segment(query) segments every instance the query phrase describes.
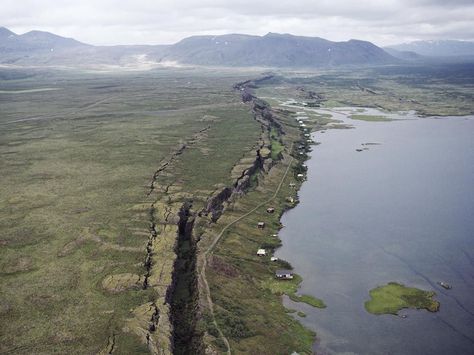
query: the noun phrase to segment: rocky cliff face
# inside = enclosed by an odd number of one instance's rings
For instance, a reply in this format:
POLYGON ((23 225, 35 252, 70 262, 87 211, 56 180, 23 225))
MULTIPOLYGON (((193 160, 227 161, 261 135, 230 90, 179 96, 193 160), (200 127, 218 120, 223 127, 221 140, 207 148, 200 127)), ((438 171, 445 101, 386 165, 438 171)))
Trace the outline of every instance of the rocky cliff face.
POLYGON ((198 282, 196 269, 197 253, 197 237, 193 231, 195 219, 194 213, 191 211, 192 205, 188 200, 182 207, 179 213, 180 218, 178 224, 178 235, 175 250, 177 256, 174 265, 172 286, 168 290, 167 301, 171 306, 170 320, 173 327, 172 340, 174 354, 204 354, 202 338, 202 330, 198 329, 197 325, 199 320, 198 305, 199 297, 198 282))
POLYGON ((243 102, 249 104, 253 113, 255 120, 261 124, 262 133, 260 141, 257 144, 253 152, 254 156, 250 159, 246 157, 236 164, 234 168, 233 174, 236 178, 232 186, 228 186, 216 191, 209 199, 205 209, 200 213, 206 215, 211 214, 211 222, 216 222, 224 210, 226 204, 231 201, 237 196, 245 192, 252 184, 252 178, 260 172, 268 171, 272 167, 272 162, 269 155, 270 147, 269 137, 271 129, 275 127, 282 135, 283 131, 281 125, 275 118, 268 105, 263 101, 254 96, 251 89, 256 87, 258 83, 262 82, 266 80, 270 80, 274 77, 270 75, 256 80, 251 80, 236 84, 233 88, 240 93, 243 102))

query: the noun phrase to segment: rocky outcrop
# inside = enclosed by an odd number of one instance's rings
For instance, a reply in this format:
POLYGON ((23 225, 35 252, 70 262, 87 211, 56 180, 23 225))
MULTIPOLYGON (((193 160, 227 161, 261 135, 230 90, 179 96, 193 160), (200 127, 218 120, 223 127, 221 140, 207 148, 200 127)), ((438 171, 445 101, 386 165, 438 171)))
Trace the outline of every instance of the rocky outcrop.
POLYGON ((170 155, 167 159, 162 162, 160 166, 153 175, 147 194, 147 197, 151 195, 155 189, 158 177, 177 159, 177 157, 181 155, 189 146, 194 144, 204 137, 211 126, 208 126, 196 132, 190 139, 183 143, 180 143, 174 151, 170 155))
POLYGON ((265 165, 265 161, 260 152, 264 145, 261 141, 256 149, 254 158, 252 158, 251 162, 247 162, 248 158, 244 158, 242 164, 238 163, 234 170, 241 169, 232 186, 228 186, 216 191, 208 200, 205 208, 200 213, 200 215, 211 215, 211 221, 216 222, 224 211, 225 204, 231 201, 235 196, 243 194, 252 184, 252 180, 259 172, 264 170, 265 165))
POLYGON ((255 119, 263 125, 267 127, 274 127, 278 129, 281 134, 284 134, 283 130, 281 125, 275 117, 269 105, 264 101, 256 97, 253 93, 252 89, 257 88, 259 84, 263 84, 267 81, 274 80, 276 77, 273 75, 268 75, 261 78, 252 80, 245 81, 234 85, 234 89, 241 93, 241 98, 244 103, 250 103, 254 114, 255 119))
MULTIPOLYGON (((193 134, 190 138, 183 142, 180 142, 167 158, 163 160, 153 175, 146 194, 147 198, 153 198, 151 203, 138 205, 137 209, 148 215, 148 240, 145 247, 145 255, 143 261, 144 275, 114 275, 104 280, 104 287, 112 292, 140 287, 153 290, 153 296, 151 301, 132 310, 132 316, 127 320, 124 331, 136 334, 147 346, 151 354, 172 354, 174 333, 172 296, 176 286, 179 272, 177 258, 180 247, 179 241, 183 230, 184 211, 190 211, 188 206, 176 201, 183 200, 176 197, 178 193, 171 194, 172 183, 159 184, 159 180, 187 148, 204 139, 211 126, 207 126, 193 134), (117 276, 122 276, 118 279, 125 282, 117 282, 117 276)), ((185 230, 187 236, 192 228, 192 223, 185 230)))
POLYGON ((27 272, 33 270, 34 266, 33 261, 31 257, 21 255, 17 257, 4 260, 1 261, 0 266, 1 268, 0 273, 6 274, 13 274, 23 272, 27 272))
POLYGON ((211 214, 211 219, 214 223, 219 218, 222 213, 224 208, 223 203, 229 200, 233 193, 233 189, 229 187, 225 187, 221 190, 216 191, 209 199, 206 206, 204 210, 204 214, 211 214))
POLYGON ((269 136, 272 129, 276 129, 279 134, 284 134, 282 127, 272 112, 268 104, 264 101, 254 96, 251 90, 257 87, 257 85, 265 81, 273 79, 274 75, 269 75, 258 79, 245 81, 234 85, 234 89, 240 92, 242 101, 251 105, 252 112, 256 121, 260 122, 262 129, 262 136, 254 151, 255 155, 250 164, 244 157, 245 163, 239 162, 235 168, 241 168, 240 175, 236 177, 235 181, 231 187, 228 186, 216 191, 208 200, 206 207, 200 213, 200 215, 211 215, 211 221, 216 222, 224 211, 225 204, 229 202, 237 195, 244 193, 252 184, 252 179, 261 171, 268 171, 274 165, 269 156, 271 149, 269 136))
POLYGON ((261 146, 257 150, 255 159, 253 162, 253 164, 243 171, 241 176, 236 180, 233 186, 233 193, 241 194, 245 192, 249 188, 251 184, 251 178, 261 170, 263 169, 264 165, 264 160, 260 153, 261 146))
POLYGON ((138 289, 142 288, 143 284, 143 278, 142 276, 130 273, 125 273, 119 274, 110 275, 104 278, 102 282, 102 288, 111 293, 117 293, 122 292, 127 290, 138 289))
MULTIPOLYGON (((238 88, 242 90, 242 100, 249 103, 255 119, 260 123, 262 132, 259 140, 250 153, 239 161, 231 172, 233 183, 228 186, 220 186, 208 199, 203 209, 197 214, 192 211, 192 198, 179 195, 169 186, 160 185, 158 180, 187 148, 202 139, 207 133, 209 126, 197 132, 188 140, 179 144, 175 150, 160 165, 154 174, 147 193, 148 197, 155 197, 146 208, 149 222, 149 235, 143 262, 145 274, 137 279, 134 274, 126 278, 129 282, 123 283, 118 287, 113 279, 104 281, 113 290, 122 287, 127 289, 136 287, 137 283, 142 282, 141 287, 145 289, 153 289, 153 300, 133 310, 133 316, 128 320, 126 329, 138 335, 148 346, 149 351, 154 354, 188 353, 199 354, 204 353, 203 340, 203 331, 198 325, 200 317, 198 276, 196 268, 197 260, 197 243, 200 236, 194 232, 195 220, 202 216, 202 222, 217 222, 225 209, 227 203, 258 183, 258 175, 269 170, 271 166, 271 145, 270 132, 275 131, 282 132, 281 126, 267 104, 253 96, 249 89, 256 86, 255 81, 250 81, 238 88)), ((225 272, 232 273, 232 269, 225 272)))

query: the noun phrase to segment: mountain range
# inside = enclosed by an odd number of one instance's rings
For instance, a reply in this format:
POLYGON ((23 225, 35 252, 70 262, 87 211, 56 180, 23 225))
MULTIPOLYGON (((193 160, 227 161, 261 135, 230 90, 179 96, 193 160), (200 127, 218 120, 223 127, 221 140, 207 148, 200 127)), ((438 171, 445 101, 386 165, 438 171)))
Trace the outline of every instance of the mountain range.
MULTIPOLYGON (((269 33, 263 36, 232 34, 216 36, 191 36, 171 45, 140 45, 96 46, 83 43, 71 38, 66 38, 44 31, 31 31, 20 35, 0 26, 0 63, 21 66, 83 66, 106 65, 132 66, 141 65, 189 65, 243 67, 251 66, 268 67, 311 68, 359 65, 383 65, 418 60, 429 53, 422 44, 393 46, 383 49, 370 42, 353 39, 345 42, 334 42, 322 38, 297 36, 286 34, 269 33)), ((456 44, 450 43, 451 48, 456 44)))
POLYGON ((417 41, 386 47, 389 49, 405 52, 413 52, 419 55, 435 57, 466 56, 474 56, 474 42, 469 41, 447 40, 428 40, 426 41, 417 41))
POLYGON ((182 63, 204 65, 251 66, 288 67, 320 67, 346 65, 377 64, 385 64, 392 63, 397 60, 380 48, 369 42, 354 40, 343 42, 334 42, 316 37, 306 37, 283 34, 269 33, 264 36, 255 36, 235 34, 218 36, 198 36, 186 38, 172 46, 163 55, 162 60, 173 60, 182 63))
POLYGON ((345 65, 360 65, 389 64, 399 61, 384 50, 369 42, 356 40, 342 42, 334 42, 315 37, 307 37, 270 33, 264 36, 233 34, 217 36, 195 36, 184 39, 174 45, 133 46, 95 46, 83 43, 71 38, 66 38, 48 32, 34 31, 19 35, 3 27, 0 30, 0 64, 29 65, 90 65, 94 64, 115 65, 127 65, 139 61, 151 63, 177 63, 185 65, 224 66, 305 67, 321 67, 345 65))

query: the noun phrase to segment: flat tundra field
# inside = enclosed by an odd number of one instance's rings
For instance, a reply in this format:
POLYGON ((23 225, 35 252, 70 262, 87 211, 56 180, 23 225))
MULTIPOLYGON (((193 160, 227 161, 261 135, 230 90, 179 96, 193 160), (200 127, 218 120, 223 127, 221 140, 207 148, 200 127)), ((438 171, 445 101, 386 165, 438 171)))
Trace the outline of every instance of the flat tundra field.
POLYGON ((290 98, 325 107, 344 105, 370 106, 391 110, 415 110, 424 114, 456 115, 474 113, 472 88, 461 72, 450 76, 414 82, 407 79, 413 70, 390 68, 373 72, 281 73, 271 76, 256 70, 163 69, 144 72, 83 72, 31 69, 0 69, 0 353, 24 354, 83 353, 119 354, 144 353, 162 354, 215 353, 311 353, 316 334, 302 326, 281 301, 282 294, 320 308, 325 304, 311 295, 296 295, 300 278, 282 282, 274 279, 275 270, 291 268, 285 261, 271 261, 272 252, 281 244, 277 236, 282 212, 295 205, 304 165, 311 143, 304 134, 323 128, 332 121, 323 115, 311 115, 304 130, 295 119, 298 109, 277 109, 277 103, 290 98), (263 247, 269 254, 258 258, 256 251, 263 247), (256 228, 263 220, 265 228, 256 228))

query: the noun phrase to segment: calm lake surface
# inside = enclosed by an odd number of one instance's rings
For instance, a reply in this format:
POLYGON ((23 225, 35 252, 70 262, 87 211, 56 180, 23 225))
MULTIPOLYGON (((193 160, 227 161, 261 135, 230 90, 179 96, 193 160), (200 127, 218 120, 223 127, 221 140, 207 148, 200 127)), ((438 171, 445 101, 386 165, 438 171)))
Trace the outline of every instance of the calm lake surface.
POLYGON ((282 221, 285 227, 279 232, 284 246, 278 250, 277 256, 289 261, 304 279, 300 292, 311 294, 324 300, 328 307, 322 310, 285 300, 286 306, 306 312, 307 317, 299 320, 319 334, 315 350, 320 354, 474 354, 474 116, 437 119, 431 118, 410 119, 387 122, 367 122, 348 119, 345 112, 338 108, 332 117, 353 125, 355 129, 333 129, 313 134, 313 138, 323 144, 314 147, 308 166, 308 176, 299 193, 300 205, 284 214, 282 221), (401 310, 407 319, 391 315, 374 316, 365 311, 363 303, 369 299, 369 290, 392 280, 427 290, 434 290, 442 306, 438 313, 430 313, 424 310, 401 310), (438 285, 439 280, 452 284, 452 290, 446 290, 438 285), (366 146, 369 150, 356 152, 366 142, 376 142, 381 144, 366 146))

